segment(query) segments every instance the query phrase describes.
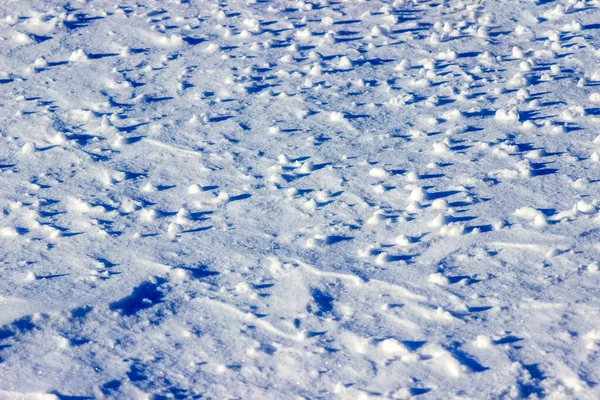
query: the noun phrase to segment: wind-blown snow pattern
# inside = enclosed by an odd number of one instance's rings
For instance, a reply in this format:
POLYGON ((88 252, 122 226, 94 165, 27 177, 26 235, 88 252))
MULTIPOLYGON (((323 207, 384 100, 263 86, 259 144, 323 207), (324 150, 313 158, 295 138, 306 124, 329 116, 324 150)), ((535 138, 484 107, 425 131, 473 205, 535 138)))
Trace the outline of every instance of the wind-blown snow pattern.
POLYGON ((4 1, 0 10, 0 399, 441 399, 600 399, 600 1, 596 0, 182 1, 4 1))

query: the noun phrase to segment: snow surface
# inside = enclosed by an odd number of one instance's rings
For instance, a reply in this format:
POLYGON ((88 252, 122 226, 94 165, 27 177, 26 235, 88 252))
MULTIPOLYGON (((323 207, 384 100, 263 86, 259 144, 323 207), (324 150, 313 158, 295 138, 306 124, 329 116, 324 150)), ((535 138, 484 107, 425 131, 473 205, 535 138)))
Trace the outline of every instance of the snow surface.
POLYGON ((159 399, 417 398, 422 399, 600 398, 600 0, 200 1, 3 1, 0 5, 0 399, 146 398, 159 399))

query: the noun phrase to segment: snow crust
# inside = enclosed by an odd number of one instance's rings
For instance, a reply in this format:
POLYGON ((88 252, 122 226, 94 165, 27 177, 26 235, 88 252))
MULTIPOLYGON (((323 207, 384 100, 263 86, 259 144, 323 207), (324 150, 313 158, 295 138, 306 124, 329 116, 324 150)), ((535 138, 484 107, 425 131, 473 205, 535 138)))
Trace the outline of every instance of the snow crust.
POLYGON ((600 0, 378 0, 364 1, 55 0, 0 2, 0 399, 164 399, 215 398, 437 399, 600 398, 600 172, 600 0))

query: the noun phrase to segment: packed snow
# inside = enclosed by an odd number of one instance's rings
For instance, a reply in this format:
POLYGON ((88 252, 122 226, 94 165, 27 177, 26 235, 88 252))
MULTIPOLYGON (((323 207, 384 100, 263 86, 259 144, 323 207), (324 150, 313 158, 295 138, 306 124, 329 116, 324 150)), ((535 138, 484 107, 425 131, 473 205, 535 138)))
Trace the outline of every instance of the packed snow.
POLYGON ((15 1, 0 1, 0 399, 6 399, 400 399, 599 399, 600 388, 600 0, 279 0, 15 1))

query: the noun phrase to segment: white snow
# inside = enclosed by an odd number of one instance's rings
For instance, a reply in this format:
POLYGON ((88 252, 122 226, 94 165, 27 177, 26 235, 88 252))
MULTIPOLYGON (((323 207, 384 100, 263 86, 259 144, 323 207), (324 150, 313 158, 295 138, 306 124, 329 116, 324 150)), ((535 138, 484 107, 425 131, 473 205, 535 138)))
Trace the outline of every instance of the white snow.
POLYGON ((76 1, 0 1, 0 399, 104 398, 109 399, 242 398, 437 399, 600 398, 600 180, 597 172, 600 159, 600 2, 596 0, 487 0, 255 1, 76 1))

